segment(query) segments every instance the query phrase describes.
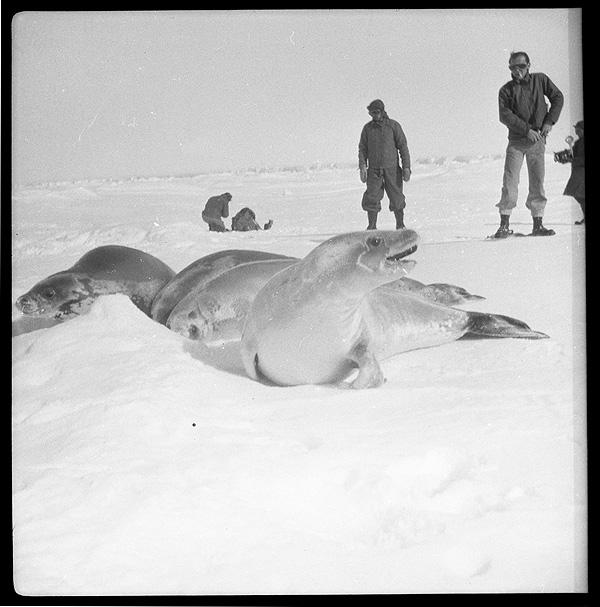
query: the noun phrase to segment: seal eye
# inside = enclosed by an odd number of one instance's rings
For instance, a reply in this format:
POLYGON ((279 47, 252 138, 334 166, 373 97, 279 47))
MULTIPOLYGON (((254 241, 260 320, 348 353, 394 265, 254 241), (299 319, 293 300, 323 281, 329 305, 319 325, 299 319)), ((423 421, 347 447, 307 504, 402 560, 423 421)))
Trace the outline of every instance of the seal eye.
POLYGON ((44 298, 48 299, 52 299, 55 295, 55 291, 53 289, 49 288, 45 290, 44 290, 42 294, 44 298))
POLYGON ((383 238, 379 237, 371 237, 367 239, 367 244, 373 247, 379 247, 383 242, 383 238))

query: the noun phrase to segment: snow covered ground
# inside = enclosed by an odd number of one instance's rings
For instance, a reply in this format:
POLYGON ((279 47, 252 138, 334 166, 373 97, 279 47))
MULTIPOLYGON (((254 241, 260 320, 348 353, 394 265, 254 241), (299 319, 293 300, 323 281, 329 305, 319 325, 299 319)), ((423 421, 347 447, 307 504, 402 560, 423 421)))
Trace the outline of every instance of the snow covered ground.
MULTIPOLYGON (((13 307, 13 486, 15 589, 25 595, 508 592, 574 592, 587 590, 587 565, 584 227, 572 225, 581 216, 574 200, 561 195, 570 169, 547 158, 547 225, 558 231, 555 237, 483 241, 496 228, 503 159, 488 158, 415 164, 407 192, 406 224, 422 236, 412 277, 424 282, 451 282, 488 298, 465 307, 510 315, 551 336, 547 341, 471 340, 403 354, 382 363, 388 382, 376 390, 350 391, 328 386, 272 387, 251 381, 243 371, 235 344, 208 350, 148 319, 122 294, 99 298, 89 314, 56 326, 33 331, 13 307)), ((367 218, 359 206, 363 188, 355 168, 305 170, 45 184, 13 193, 13 301, 39 280, 71 265, 88 250, 105 243, 137 247, 158 257, 178 271, 201 256, 226 248, 254 248, 301 257, 330 235, 365 228, 367 218), (269 232, 210 234, 199 217, 206 198, 225 191, 233 193, 232 211, 253 207, 261 224, 271 217, 275 224, 269 232)), ((513 228, 530 232, 530 218, 522 202, 513 214, 513 228)), ((382 211, 378 227, 393 229, 393 214, 382 211)), ((528 180, 524 169, 521 188, 524 200, 528 180)))

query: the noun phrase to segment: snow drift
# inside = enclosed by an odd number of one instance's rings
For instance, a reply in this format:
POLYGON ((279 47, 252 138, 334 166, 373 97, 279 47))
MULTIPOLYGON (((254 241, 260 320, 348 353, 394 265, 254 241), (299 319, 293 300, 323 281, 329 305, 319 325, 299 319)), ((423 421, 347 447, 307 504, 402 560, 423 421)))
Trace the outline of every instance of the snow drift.
MULTIPOLYGON (((547 225, 558 231, 555 237, 486 242, 482 238, 495 230, 503 161, 490 158, 417 164, 407 194, 406 224, 422 236, 413 277, 423 282, 451 282, 487 298, 463 307, 515 316, 552 338, 533 342, 517 340, 464 341, 403 354, 382 363, 387 382, 375 391, 355 392, 328 386, 272 387, 251 381, 244 373, 235 343, 210 349, 183 338, 147 317, 122 295, 101 297, 86 316, 36 330, 13 309, 13 493, 14 579, 17 592, 27 595, 492 592, 569 592, 586 590, 585 382, 584 227, 572 226, 579 212, 574 201, 561 195, 569 168, 547 161, 547 225)), ((330 235, 366 227, 359 200, 363 189, 355 169, 331 168, 317 171, 206 175, 197 177, 45 184, 13 193, 13 301, 44 276, 68 267, 86 251, 102 244, 122 244, 148 251, 177 271, 203 255, 225 248, 252 248, 301 257, 330 235), (199 217, 206 198, 223 190, 233 193, 232 210, 250 205, 259 220, 275 219, 270 232, 210 234, 199 217)), ((513 224, 529 232, 529 215, 522 205, 513 213, 513 224)), ((393 215, 384 209, 378 224, 392 228, 393 215)))

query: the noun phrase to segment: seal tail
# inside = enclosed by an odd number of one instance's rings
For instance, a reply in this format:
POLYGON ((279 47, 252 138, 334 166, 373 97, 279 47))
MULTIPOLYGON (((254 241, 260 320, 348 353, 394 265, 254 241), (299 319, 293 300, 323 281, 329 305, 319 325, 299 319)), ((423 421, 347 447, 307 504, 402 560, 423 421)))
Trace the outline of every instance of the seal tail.
POLYGON ((471 338, 512 338, 539 339, 550 338, 546 334, 532 330, 526 323, 514 318, 502 315, 469 311, 468 314, 468 329, 464 337, 471 338))

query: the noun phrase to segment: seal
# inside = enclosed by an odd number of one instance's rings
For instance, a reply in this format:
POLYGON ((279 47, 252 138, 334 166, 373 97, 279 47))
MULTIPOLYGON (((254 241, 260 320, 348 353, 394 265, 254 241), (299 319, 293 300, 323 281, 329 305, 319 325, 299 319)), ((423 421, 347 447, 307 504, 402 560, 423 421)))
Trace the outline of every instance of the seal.
POLYGON ((215 278, 193 289, 174 307, 166 322, 168 328, 190 339, 208 342, 239 340, 248 311, 259 290, 278 272, 297 262, 297 259, 273 259, 242 264, 224 272, 215 278))
POLYGON ((175 272, 159 259, 138 249, 117 245, 105 245, 93 249, 84 254, 72 267, 51 275, 36 284, 15 302, 16 306, 24 315, 50 317, 63 320, 86 312, 98 296, 120 293, 127 295, 138 308, 149 315, 152 302, 156 295, 168 281, 175 276, 175 272))
POLYGON ((191 290, 196 288, 200 289, 205 284, 224 272, 238 265, 254 261, 273 259, 295 259, 284 255, 254 250, 243 250, 231 249, 213 253, 198 259, 187 266, 175 275, 159 292, 152 303, 150 315, 153 319, 162 324, 166 323, 173 309, 191 290))
MULTIPOLYGON (((242 329, 251 304, 259 291, 273 275, 297 261, 293 259, 278 259, 246 263, 226 271, 215 278, 193 289, 174 307, 166 322, 168 328, 190 339, 206 342, 232 341, 241 339, 242 329)), ((409 278, 402 278, 381 288, 392 288, 410 292, 426 299, 450 305, 457 305, 471 299, 485 299, 480 296, 470 294, 464 288, 449 284, 439 283, 428 285, 409 278)))
POLYGON ((545 334, 533 331, 522 321, 504 316, 466 311, 437 303, 396 288, 382 288, 385 284, 396 280, 411 270, 416 262, 405 258, 417 250, 419 237, 412 229, 394 231, 372 230, 338 235, 320 244, 303 259, 278 273, 259 291, 248 313, 241 340, 241 358, 247 374, 255 380, 264 379, 279 385, 321 384, 342 382, 358 366, 358 374, 349 387, 360 389, 380 386, 384 380, 379 361, 405 351, 444 344, 468 334, 490 337, 546 338, 545 334))

